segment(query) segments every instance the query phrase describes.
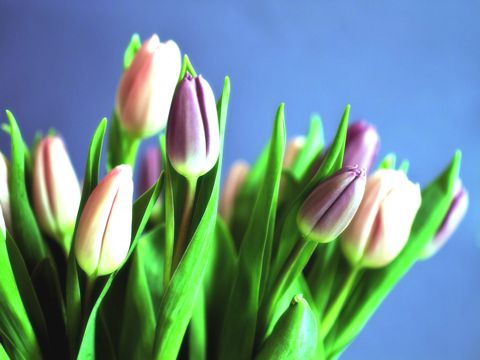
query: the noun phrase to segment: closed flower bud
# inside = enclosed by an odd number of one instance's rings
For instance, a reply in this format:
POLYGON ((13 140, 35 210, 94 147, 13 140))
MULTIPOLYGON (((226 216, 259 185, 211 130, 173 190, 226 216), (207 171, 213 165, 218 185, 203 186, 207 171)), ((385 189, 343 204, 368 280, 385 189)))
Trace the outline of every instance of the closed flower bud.
POLYGON ((139 185, 140 193, 142 194, 148 190, 152 186, 156 183, 160 175, 161 171, 161 156, 159 148, 152 146, 145 151, 143 155, 141 164, 140 168, 139 181, 139 185))
POLYGON ((119 84, 116 101, 116 110, 123 127, 129 135, 135 138, 142 138, 150 136, 165 128, 173 95, 181 69, 181 56, 180 51, 176 43, 170 40, 162 44, 157 35, 153 35, 149 40, 145 41, 135 56, 130 66, 124 73, 119 84))
POLYGON ((306 140, 304 136, 297 136, 288 142, 283 163, 283 168, 287 169, 292 167, 292 166, 295 162, 297 156, 302 149, 304 145, 306 140))
POLYGON ((460 180, 458 180, 455 185, 454 197, 453 198, 448 211, 442 222, 442 223, 432 241, 424 248, 420 258, 423 259, 427 259, 431 257, 439 251, 452 235, 459 225, 466 213, 467 212, 469 200, 468 193, 462 185, 460 180))
POLYGON ((351 124, 349 127, 347 133, 344 156, 343 165, 357 165, 369 172, 374 162, 379 150, 380 141, 379 136, 375 128, 370 124, 364 121, 359 121, 351 124))
POLYGON ((235 204, 235 199, 241 186, 243 183, 249 171, 250 167, 246 162, 242 161, 236 161, 232 166, 229 172, 226 180, 222 189, 222 191, 219 206, 219 212, 222 217, 226 223, 229 223, 232 216, 235 204))
POLYGON ((6 237, 6 227, 4 218, 3 213, 1 207, 0 208, 0 232, 2 233, 3 237, 6 237))
POLYGON ((11 221, 10 204, 10 200, 8 184, 8 162, 5 156, 0 153, 0 204, 3 215, 4 222, 9 229, 11 229, 11 221))
POLYGON ((39 143, 35 153, 33 172, 33 179, 32 189, 34 210, 40 226, 43 231, 61 243, 67 253, 70 249, 71 239, 71 234, 74 228, 81 196, 79 183, 74 169, 63 142, 58 136, 48 136, 43 139, 39 143))
POLYGON ((414 219, 421 203, 421 194, 419 185, 411 182, 402 171, 392 170, 379 170, 368 179, 364 197, 356 215, 342 236, 341 244, 345 254, 352 266, 357 266, 375 268, 385 266, 395 259, 407 242, 414 219))
POLYGON ((131 167, 127 165, 119 165, 110 171, 92 192, 86 203, 80 218, 75 240, 75 255, 78 263, 88 276, 98 276, 110 274, 119 268, 126 258, 131 240, 133 183, 131 167))
POLYGON ((220 149, 218 118, 214 94, 209 84, 200 76, 193 78, 188 72, 178 85, 173 99, 167 127, 166 143, 167 147, 167 154, 172 165, 178 173, 188 178, 196 178, 206 173, 213 168, 218 158, 220 149))
POLYGON ((343 168, 339 171, 319 184, 307 198, 300 209, 297 220, 299 228, 302 234, 309 239, 321 243, 325 243, 333 240, 339 236, 349 224, 356 212, 361 202, 364 193, 366 180, 364 170, 357 167, 348 166, 343 168))

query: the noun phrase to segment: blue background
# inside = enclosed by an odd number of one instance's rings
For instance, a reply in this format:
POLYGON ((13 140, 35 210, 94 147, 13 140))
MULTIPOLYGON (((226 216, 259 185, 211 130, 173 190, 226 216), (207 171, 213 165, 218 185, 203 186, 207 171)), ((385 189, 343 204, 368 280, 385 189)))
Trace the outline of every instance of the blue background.
MULTIPOLYGON (((219 94, 224 74, 232 79, 231 108, 227 132, 226 165, 239 157, 252 161, 268 138, 276 105, 286 101, 287 129, 290 136, 306 132, 310 112, 318 111, 324 119, 327 136, 331 139, 345 104, 352 103, 352 119, 363 117, 376 124, 382 137, 382 155, 392 150, 411 161, 411 177, 423 184, 433 178, 448 161, 456 148, 462 148, 464 155, 462 178, 470 191, 471 207, 468 216, 445 250, 429 262, 418 264, 399 284, 346 353, 345 359, 472 359, 480 357, 480 251, 478 246, 479 192, 480 39, 479 2, 463 0, 421 1, 416 0, 390 1, 305 1, 255 0, 238 2, 234 5, 227 1, 158 1, 26 1, 0 0, 0 108, 12 109, 27 139, 31 140, 36 129, 56 128, 65 138, 77 169, 81 174, 90 137, 99 120, 110 113, 121 68, 123 50, 133 32, 139 32, 144 38, 156 32, 164 39, 173 38, 219 94)), ((1 149, 8 148, 8 138, 1 135, 1 149)))

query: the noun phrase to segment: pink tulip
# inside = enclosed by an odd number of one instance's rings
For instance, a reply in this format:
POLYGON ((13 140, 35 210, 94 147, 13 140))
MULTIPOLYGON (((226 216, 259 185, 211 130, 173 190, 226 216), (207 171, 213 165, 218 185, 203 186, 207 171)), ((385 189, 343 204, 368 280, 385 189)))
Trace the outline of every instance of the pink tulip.
POLYGON ((3 216, 4 222, 9 229, 11 229, 10 200, 8 182, 8 161, 4 155, 0 153, 0 205, 3 216))
POLYGON ((288 142, 287 147, 285 153, 283 164, 283 168, 287 168, 285 169, 291 168, 294 164, 297 157, 299 153, 302 149, 304 145, 306 140, 304 136, 297 136, 288 142))
POLYGON ((110 274, 121 266, 127 255, 131 240, 133 183, 131 166, 126 165, 119 165, 110 171, 92 192, 86 203, 80 218, 75 240, 75 255, 80 267, 85 271, 88 276, 97 276, 110 274))
POLYGON ((142 138, 150 136, 162 130, 166 124, 172 99, 181 69, 181 56, 180 51, 176 43, 170 40, 162 44, 156 34, 149 39, 145 41, 135 56, 130 66, 124 73, 119 84, 116 101, 116 110, 122 125, 129 135, 136 138, 142 138))
POLYGON ((223 186, 219 206, 219 212, 222 217, 226 223, 229 223, 233 214, 235 203, 235 199, 241 186, 243 183, 249 171, 250 167, 246 162, 242 161, 236 161, 232 166, 229 172, 226 180, 223 186))
POLYGON ((59 241, 66 251, 69 252, 71 241, 71 235, 74 228, 81 196, 79 183, 74 169, 63 142, 58 136, 48 136, 41 140, 35 154, 33 172, 33 182, 32 189, 34 210, 40 226, 44 232, 59 241))
POLYGON ((374 268, 385 266, 395 259, 407 242, 412 224, 421 203, 421 195, 419 185, 410 182, 403 172, 394 170, 379 170, 368 179, 363 200, 354 218, 342 236, 341 244, 345 254, 352 266, 358 266, 374 268))

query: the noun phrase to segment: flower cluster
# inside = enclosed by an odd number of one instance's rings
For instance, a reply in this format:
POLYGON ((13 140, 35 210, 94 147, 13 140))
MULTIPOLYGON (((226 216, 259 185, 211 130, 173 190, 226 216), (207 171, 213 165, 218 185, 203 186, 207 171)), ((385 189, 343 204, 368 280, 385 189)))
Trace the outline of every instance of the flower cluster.
POLYGON ((416 261, 429 258, 443 246, 459 224, 468 207, 468 195, 459 178, 460 153, 456 154, 446 170, 422 190, 408 178, 408 161, 397 167, 394 154, 387 155, 375 169, 380 139, 375 127, 362 120, 348 126, 349 106, 345 110, 333 142, 325 148, 321 119, 313 115, 308 135, 286 143, 283 103, 276 112, 271 138, 253 166, 241 161, 233 165, 220 192, 223 144, 230 87, 228 76, 217 101, 209 82, 196 73, 187 56, 182 60, 178 46, 172 41, 161 42, 156 34, 142 44, 136 34, 127 48, 108 135, 106 174, 100 179, 101 156, 107 121, 102 119, 93 137, 87 156, 83 181, 81 186, 61 137, 52 132, 27 148, 12 113, 7 111, 9 124, 4 126, 11 138, 11 158, 0 155, 0 265, 3 275, 0 284, 0 354, 14 358, 139 358, 174 359, 178 357, 232 359, 332 359, 338 357, 360 331, 390 291, 416 261), (133 202, 137 154, 144 139, 159 134, 158 146, 145 150, 139 168, 138 198, 133 202))

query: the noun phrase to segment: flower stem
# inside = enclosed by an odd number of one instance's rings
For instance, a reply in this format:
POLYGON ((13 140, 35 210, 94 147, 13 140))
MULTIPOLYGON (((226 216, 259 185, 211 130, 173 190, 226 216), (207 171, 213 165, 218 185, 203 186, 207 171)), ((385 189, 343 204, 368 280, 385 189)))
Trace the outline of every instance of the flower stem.
POLYGON ((96 277, 95 275, 91 276, 87 276, 86 280, 85 291, 83 301, 83 308, 82 312, 83 322, 83 328, 84 330, 86 326, 88 321, 89 316, 89 310, 92 296, 95 283, 96 277))
POLYGON ((133 170, 135 165, 137 153, 141 142, 139 139, 135 139, 127 137, 126 136, 126 140, 125 147, 126 145, 124 156, 123 163, 130 165, 133 170))
POLYGON ((358 275, 361 268, 357 266, 353 268, 352 267, 343 284, 343 285, 333 303, 327 311, 325 316, 321 322, 319 336, 323 339, 327 336, 330 331, 335 323, 347 299, 350 294, 358 275))
POLYGON ((188 184, 182 218, 179 230, 179 234, 176 242, 173 260, 173 265, 172 274, 180 261, 181 258, 185 249, 185 245, 191 218, 192 211, 195 195, 197 182, 197 178, 191 178, 187 180, 188 184))

